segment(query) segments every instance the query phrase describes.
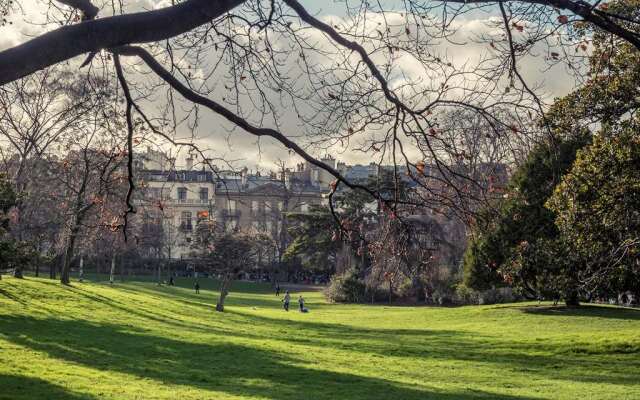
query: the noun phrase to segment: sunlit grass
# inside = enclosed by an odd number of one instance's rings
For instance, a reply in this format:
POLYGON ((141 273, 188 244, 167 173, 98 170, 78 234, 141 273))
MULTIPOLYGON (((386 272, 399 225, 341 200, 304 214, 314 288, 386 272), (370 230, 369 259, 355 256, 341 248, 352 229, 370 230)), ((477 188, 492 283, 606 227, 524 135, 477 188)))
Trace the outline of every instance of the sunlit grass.
POLYGON ((239 284, 232 290, 225 313, 215 313, 215 283, 201 279, 201 295, 194 294, 191 279, 178 279, 176 287, 157 286, 154 282, 118 282, 112 287, 105 283, 76 283, 66 288, 53 281, 31 278, 19 280, 4 277, 0 284, 0 399, 467 399, 640 399, 640 311, 607 307, 584 307, 576 311, 537 303, 453 308, 432 308, 326 304, 319 293, 304 293, 311 313, 284 312, 268 285, 239 284))

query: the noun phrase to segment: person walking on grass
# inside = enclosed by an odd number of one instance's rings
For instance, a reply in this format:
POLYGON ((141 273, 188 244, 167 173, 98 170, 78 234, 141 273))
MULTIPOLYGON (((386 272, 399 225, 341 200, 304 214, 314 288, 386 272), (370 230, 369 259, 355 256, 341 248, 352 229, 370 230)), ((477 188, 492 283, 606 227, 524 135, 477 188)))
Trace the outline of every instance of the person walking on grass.
POLYGON ((299 311, 301 312, 305 312, 304 303, 304 298, 300 295, 298 300, 299 306, 299 311))
POLYGON ((279 297, 280 293, 280 288, 279 283, 276 283, 275 293, 276 297, 279 297))
POLYGON ((287 291, 286 289, 285 294, 282 300, 283 302, 284 310, 288 312, 289 308, 290 299, 290 295, 288 289, 287 291))
POLYGON ((194 286, 195 290, 195 293, 198 294, 200 293, 200 286, 198 281, 197 280, 194 286))

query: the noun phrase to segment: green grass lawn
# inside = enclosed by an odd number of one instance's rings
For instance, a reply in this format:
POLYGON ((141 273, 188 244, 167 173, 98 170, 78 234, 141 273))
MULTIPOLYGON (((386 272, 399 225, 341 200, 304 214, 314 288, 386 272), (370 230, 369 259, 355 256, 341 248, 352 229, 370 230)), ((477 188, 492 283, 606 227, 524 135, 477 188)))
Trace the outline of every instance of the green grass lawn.
POLYGON ((237 284, 229 299, 226 313, 214 313, 215 295, 212 281, 204 281, 201 295, 193 293, 191 280, 179 279, 176 287, 159 287, 151 282, 118 282, 113 288, 104 283, 77 283, 65 288, 54 281, 31 278, 20 280, 3 277, 0 283, 0 399, 406 399, 640 399, 640 310, 587 306, 577 310, 525 304, 452 308, 400 307, 325 304, 320 293, 305 293, 311 313, 284 312, 267 285, 237 284))

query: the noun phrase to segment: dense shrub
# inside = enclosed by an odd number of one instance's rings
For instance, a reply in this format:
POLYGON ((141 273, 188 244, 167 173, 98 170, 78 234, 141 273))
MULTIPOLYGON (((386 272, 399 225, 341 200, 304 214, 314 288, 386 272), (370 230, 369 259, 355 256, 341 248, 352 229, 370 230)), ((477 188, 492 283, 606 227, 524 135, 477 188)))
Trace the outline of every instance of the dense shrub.
POLYGON ((485 290, 478 291, 463 284, 459 284, 456 288, 455 297, 455 303, 459 305, 495 304, 504 303, 508 303, 521 300, 521 297, 516 295, 511 288, 506 287, 492 288, 485 290))
POLYGON ((333 302, 357 303, 366 301, 366 286, 358 277, 356 271, 352 270, 348 270, 341 274, 337 274, 333 276, 328 287, 324 290, 324 294, 327 300, 333 302))

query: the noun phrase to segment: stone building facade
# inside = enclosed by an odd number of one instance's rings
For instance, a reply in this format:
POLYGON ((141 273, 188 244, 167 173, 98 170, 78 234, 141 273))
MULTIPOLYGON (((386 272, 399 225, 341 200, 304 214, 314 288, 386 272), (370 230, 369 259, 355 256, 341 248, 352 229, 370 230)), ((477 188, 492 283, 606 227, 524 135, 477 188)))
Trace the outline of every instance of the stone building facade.
POLYGON ((157 250, 160 256, 173 259, 186 259, 190 257, 192 240, 198 223, 204 220, 212 220, 229 230, 235 229, 250 230, 266 234, 274 239, 274 257, 278 258, 286 248, 286 221, 283 215, 288 212, 307 212, 314 206, 320 205, 329 186, 326 172, 308 164, 298 164, 294 170, 289 169, 266 175, 251 173, 245 168, 239 172, 221 171, 208 163, 194 165, 195 159, 188 157, 184 166, 176 166, 175 160, 163 153, 148 149, 146 153, 136 155, 136 167, 141 180, 138 186, 143 189, 137 199, 138 213, 147 224, 161 225, 162 229, 156 232, 161 235, 162 248, 157 250))

